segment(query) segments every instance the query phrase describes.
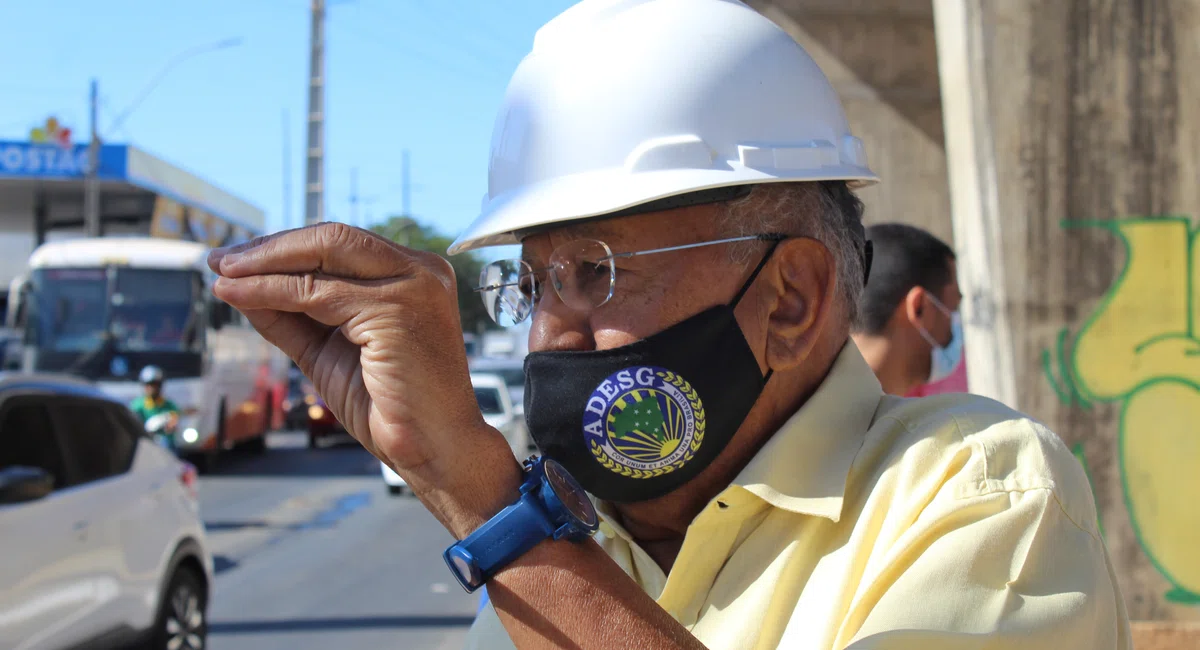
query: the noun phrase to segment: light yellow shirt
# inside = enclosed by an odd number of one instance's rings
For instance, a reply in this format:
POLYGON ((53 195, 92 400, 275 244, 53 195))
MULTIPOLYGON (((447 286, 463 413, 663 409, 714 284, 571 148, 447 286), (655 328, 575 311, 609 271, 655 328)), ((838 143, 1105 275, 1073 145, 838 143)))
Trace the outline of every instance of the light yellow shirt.
MULTIPOLYGON (((1128 618, 1108 554, 1099 536, 1094 502, 1084 471, 1060 439, 1043 425, 988 399, 964 394, 907 399, 886 396, 856 347, 850 342, 817 392, 771 439, 732 483, 692 522, 669 576, 635 543, 602 503, 598 543, 658 603, 710 649, 910 649, 975 648, 1125 650, 1131 647, 1128 618)), ((468 632, 467 649, 514 648, 490 602, 468 632)))

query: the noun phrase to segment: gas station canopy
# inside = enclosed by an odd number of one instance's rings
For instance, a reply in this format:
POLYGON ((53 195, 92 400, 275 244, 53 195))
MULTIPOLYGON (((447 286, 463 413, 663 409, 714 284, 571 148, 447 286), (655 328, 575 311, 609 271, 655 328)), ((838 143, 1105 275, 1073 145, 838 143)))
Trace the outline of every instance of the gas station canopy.
MULTIPOLYGON (((204 242, 216 246, 251 238, 264 232, 264 212, 257 207, 184 170, 133 146, 104 144, 99 147, 97 175, 100 186, 100 217, 104 234, 142 234, 204 242)), ((88 161, 88 145, 0 141, 0 223, 5 231, 21 230, 19 223, 26 223, 39 243, 55 233, 65 231, 82 234, 84 177, 88 161)))

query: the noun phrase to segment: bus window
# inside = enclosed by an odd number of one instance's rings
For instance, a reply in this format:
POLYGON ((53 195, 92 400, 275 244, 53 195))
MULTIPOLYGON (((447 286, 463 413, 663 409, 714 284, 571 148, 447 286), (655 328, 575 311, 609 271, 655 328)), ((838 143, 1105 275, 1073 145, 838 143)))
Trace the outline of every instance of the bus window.
POLYGON ((184 335, 194 309, 195 294, 194 273, 190 271, 175 270, 123 268, 117 271, 114 292, 111 300, 113 329, 120 349, 136 351, 187 351, 190 346, 184 335))

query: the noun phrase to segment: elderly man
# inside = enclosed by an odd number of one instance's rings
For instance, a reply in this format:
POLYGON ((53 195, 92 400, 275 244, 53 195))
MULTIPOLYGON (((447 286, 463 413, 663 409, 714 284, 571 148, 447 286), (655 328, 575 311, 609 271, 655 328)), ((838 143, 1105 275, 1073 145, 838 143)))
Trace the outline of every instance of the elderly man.
POLYGON ((458 541, 444 552, 449 570, 470 591, 485 583, 490 598, 470 634, 469 646, 483 648, 1086 648, 1128 648, 1127 620, 1082 470, 1053 432, 999 404, 969 395, 904 401, 887 397, 849 336, 870 258, 851 187, 875 181, 830 85, 803 50, 771 22, 734 0, 585 0, 543 28, 515 74, 496 125, 483 212, 449 251, 520 242, 523 258, 489 265, 478 287, 492 315, 504 325, 532 318, 525 398, 529 430, 546 456, 519 465, 502 436, 483 422, 469 385, 451 269, 445 260, 336 223, 281 233, 211 255, 216 294, 242 311, 263 335, 294 358, 352 434, 395 471, 458 541))
POLYGON ((957 309, 962 297, 956 279, 956 258, 950 247, 927 231, 906 224, 884 223, 867 228, 867 238, 872 243, 873 255, 872 273, 861 298, 858 322, 853 330, 853 340, 880 381, 884 391, 890 394, 904 396, 922 385, 939 381, 949 376, 962 361, 963 335, 957 309))

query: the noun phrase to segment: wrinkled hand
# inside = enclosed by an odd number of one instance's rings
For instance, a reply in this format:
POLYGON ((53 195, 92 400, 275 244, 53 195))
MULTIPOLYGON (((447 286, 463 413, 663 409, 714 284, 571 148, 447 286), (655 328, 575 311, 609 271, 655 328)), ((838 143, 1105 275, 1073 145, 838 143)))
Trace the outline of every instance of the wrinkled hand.
POLYGON ((263 336, 295 361, 347 431, 371 452, 401 475, 417 495, 453 534, 461 538, 516 498, 521 469, 502 435, 483 421, 470 382, 457 303, 454 273, 448 262, 439 256, 404 248, 372 233, 337 223, 325 223, 263 237, 236 247, 213 250, 208 265, 219 275, 212 292, 240 311, 263 336))

